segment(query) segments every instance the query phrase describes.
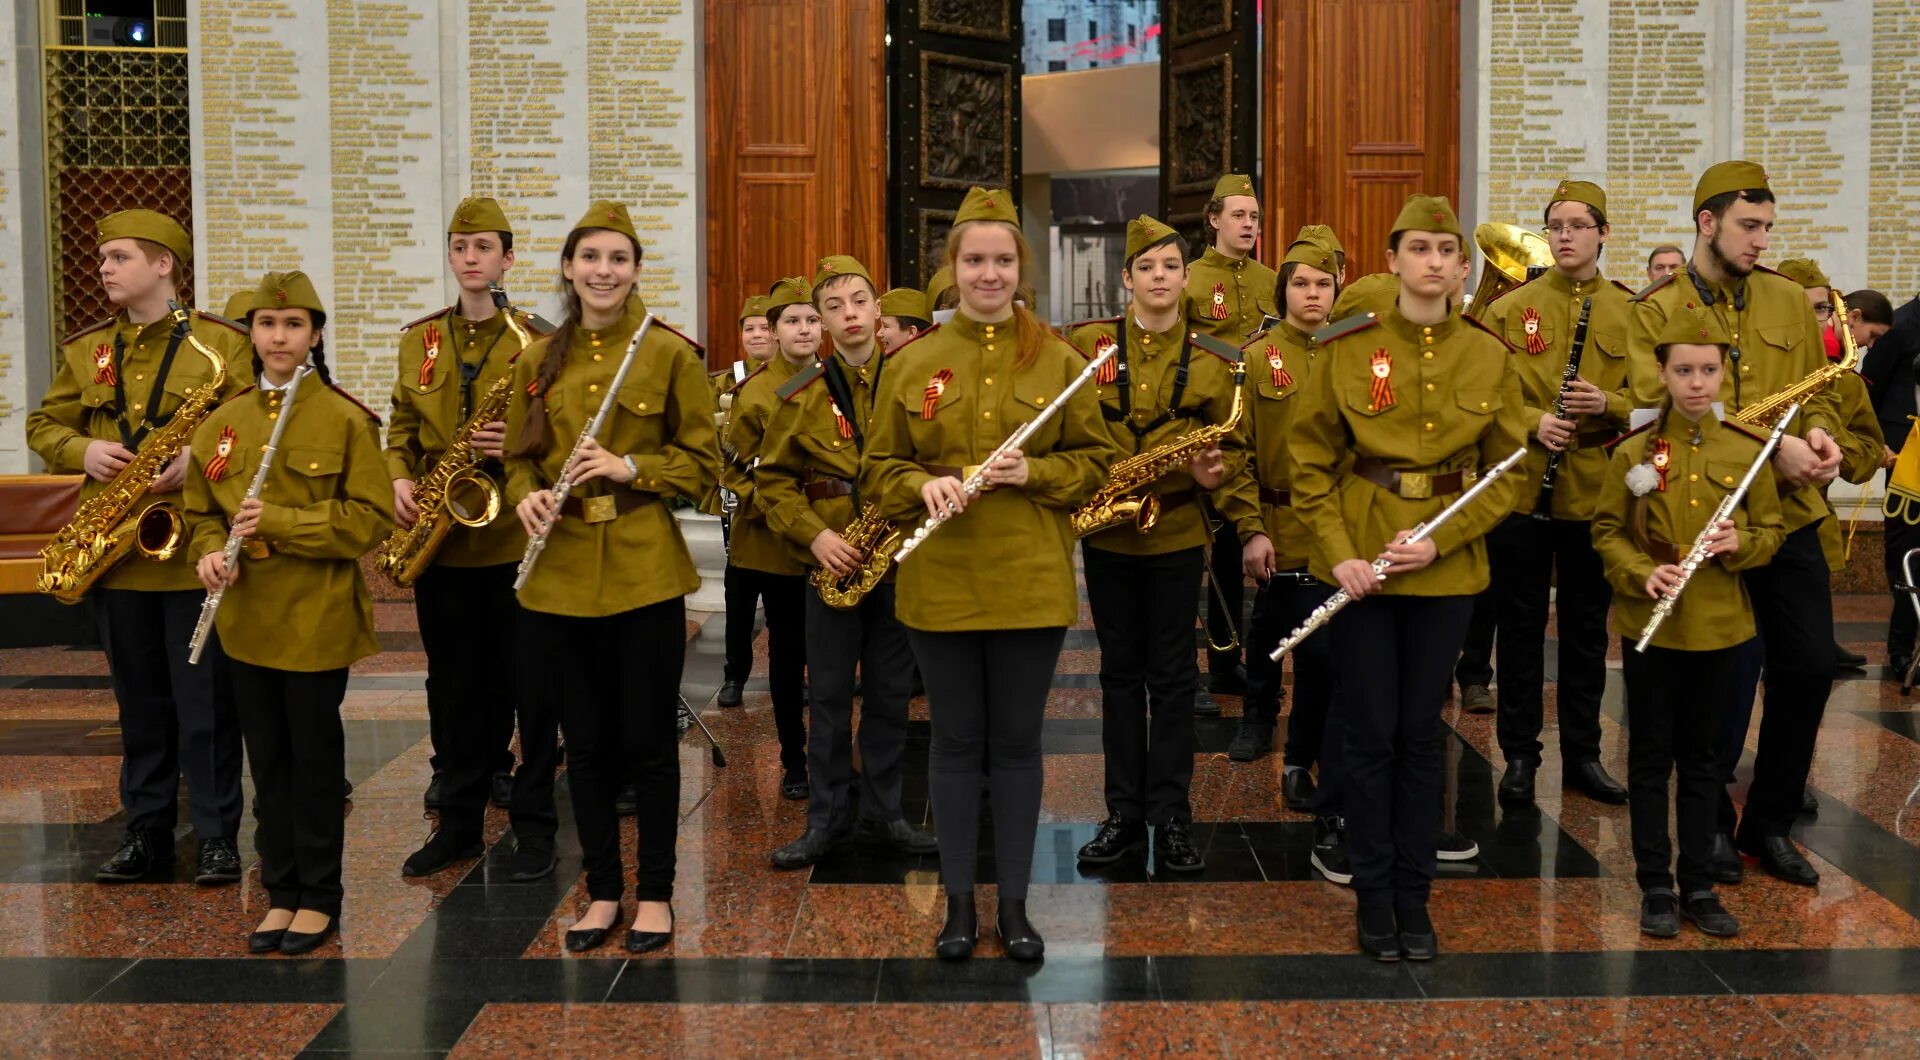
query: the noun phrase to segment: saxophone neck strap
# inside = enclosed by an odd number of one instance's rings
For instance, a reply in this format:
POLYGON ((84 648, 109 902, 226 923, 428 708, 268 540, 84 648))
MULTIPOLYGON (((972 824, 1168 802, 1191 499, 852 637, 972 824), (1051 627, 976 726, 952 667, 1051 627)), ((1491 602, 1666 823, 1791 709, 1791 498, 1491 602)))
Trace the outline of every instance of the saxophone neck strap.
POLYGON ((1132 406, 1130 364, 1128 353, 1130 330, 1129 320, 1124 319, 1116 325, 1118 349, 1115 355, 1118 408, 1101 404, 1103 417, 1110 422, 1124 424, 1134 436, 1137 448, 1146 435, 1175 419, 1193 418, 1201 414, 1201 409, 1181 407, 1190 376, 1193 343, 1190 330, 1182 343, 1180 357, 1175 370, 1175 381, 1168 408, 1152 421, 1144 426, 1135 426, 1131 420, 1132 406))
POLYGON ((125 339, 122 333, 116 332, 114 343, 114 385, 116 405, 119 411, 117 424, 124 446, 134 451, 152 430, 166 426, 173 419, 174 411, 158 416, 157 408, 179 348, 184 341, 191 326, 190 322, 173 329, 145 405, 145 411, 136 427, 129 421, 124 382, 125 339))

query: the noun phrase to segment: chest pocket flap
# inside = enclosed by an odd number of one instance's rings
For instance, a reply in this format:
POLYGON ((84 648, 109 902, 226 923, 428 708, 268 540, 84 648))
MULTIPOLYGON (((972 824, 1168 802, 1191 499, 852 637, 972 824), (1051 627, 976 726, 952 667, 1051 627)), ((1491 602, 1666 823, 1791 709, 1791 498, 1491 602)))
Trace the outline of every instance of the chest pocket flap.
POLYGON ((345 450, 320 446, 288 446, 282 466, 298 475, 314 478, 340 474, 344 467, 345 450))
POLYGON ((625 384, 619 394, 619 404, 628 413, 641 417, 662 416, 667 408, 667 393, 665 389, 650 381, 625 384))
POLYGON ((1454 396, 1456 406, 1463 411, 1475 415, 1492 415, 1500 409, 1500 391, 1496 388, 1457 388, 1454 396))

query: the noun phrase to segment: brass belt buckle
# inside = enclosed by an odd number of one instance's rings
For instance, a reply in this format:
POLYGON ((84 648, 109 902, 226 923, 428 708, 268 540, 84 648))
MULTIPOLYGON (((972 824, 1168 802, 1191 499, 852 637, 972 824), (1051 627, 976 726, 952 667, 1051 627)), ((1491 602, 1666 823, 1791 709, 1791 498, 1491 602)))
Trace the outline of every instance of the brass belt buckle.
POLYGON ((1406 499, 1426 499, 1432 497, 1432 477, 1429 473, 1399 472, 1399 495, 1406 499))
POLYGON ((583 519, 588 525, 614 520, 618 514, 614 497, 610 494, 605 494, 583 498, 583 519))
POLYGON ((1472 466, 1461 469, 1461 484, 1463 490, 1472 486, 1478 479, 1478 469, 1472 466))
MULTIPOLYGON (((963 483, 973 478, 978 471, 984 466, 979 464, 963 466, 960 478, 963 483)), ((990 484, 983 483, 981 488, 983 492, 992 488, 990 484)))

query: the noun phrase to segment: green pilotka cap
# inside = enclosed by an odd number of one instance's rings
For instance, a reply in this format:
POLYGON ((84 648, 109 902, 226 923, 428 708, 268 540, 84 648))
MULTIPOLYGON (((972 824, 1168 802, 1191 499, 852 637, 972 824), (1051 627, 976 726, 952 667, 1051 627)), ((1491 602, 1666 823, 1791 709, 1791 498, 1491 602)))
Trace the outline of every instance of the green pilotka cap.
POLYGON ((954 219, 955 226, 971 221, 1000 221, 1019 226, 1019 217, 1010 193, 1004 189, 989 189, 976 186, 968 191, 954 219))
POLYGON ((881 316, 906 317, 918 320, 929 320, 927 297, 924 292, 913 288, 895 288, 884 293, 879 300, 879 312, 881 316))
POLYGON ((1457 216, 1446 197, 1425 195, 1416 193, 1407 198, 1390 232, 1390 236, 1411 230, 1425 231, 1453 235, 1464 238, 1457 216))
POLYGON ((1774 271, 1800 284, 1803 288, 1831 288, 1831 281, 1813 258, 1792 258, 1779 262, 1774 271))
POLYGON ((271 272, 266 274, 252 294, 249 310, 300 308, 323 314, 325 309, 313 284, 304 271, 294 270, 285 272, 271 272))
POLYGON ((743 322, 752 317, 758 316, 763 317, 767 316, 770 303, 768 296, 762 295, 754 295, 746 298, 743 303, 737 319, 738 322, 743 322))
POLYGON ((134 209, 116 212, 100 220, 96 226, 97 246, 122 238, 134 238, 158 244, 171 252, 177 261, 183 264, 192 259, 192 240, 185 228, 172 218, 153 210, 134 209))
POLYGON ((782 279, 774 284, 766 298, 765 311, 770 324, 776 322, 781 312, 788 306, 796 304, 812 304, 813 288, 804 277, 795 276, 782 279))
POLYGON ((463 199, 455 209, 447 229, 448 235, 484 232, 499 232, 511 236, 512 230, 503 209, 495 199, 488 197, 476 196, 463 199))
POLYGON ((1221 175, 1214 188, 1212 198, 1218 200, 1233 196, 1248 196, 1258 198, 1250 176, 1243 174, 1230 174, 1221 175))
POLYGON ((1604 217, 1607 211, 1605 191, 1598 185, 1588 181, 1567 179, 1560 182, 1553 193, 1549 205, 1565 201, 1577 202, 1588 206, 1604 217))
POLYGON ((865 280, 871 289, 875 286, 870 273, 857 259, 850 255, 828 255, 820 259, 811 282, 815 290, 830 280, 843 276, 857 276, 865 280))
POLYGON ((1725 326, 1716 315, 1693 302, 1689 301, 1669 314, 1654 342, 1657 349, 1676 344, 1693 344, 1731 346, 1731 338, 1725 326))
POLYGON ((1700 177, 1694 193, 1693 209, 1696 214, 1703 208, 1708 200, 1729 192, 1752 190, 1771 190, 1764 167, 1752 162, 1735 160, 1718 163, 1708 168, 1700 177))
POLYGON ((625 205, 605 200, 599 200, 594 202, 572 228, 574 232, 590 229, 606 229, 624 234, 638 244, 639 238, 625 205))
POLYGON ((1127 224, 1124 261, 1129 265, 1142 253, 1177 236, 1174 229, 1154 218, 1143 214, 1127 224))

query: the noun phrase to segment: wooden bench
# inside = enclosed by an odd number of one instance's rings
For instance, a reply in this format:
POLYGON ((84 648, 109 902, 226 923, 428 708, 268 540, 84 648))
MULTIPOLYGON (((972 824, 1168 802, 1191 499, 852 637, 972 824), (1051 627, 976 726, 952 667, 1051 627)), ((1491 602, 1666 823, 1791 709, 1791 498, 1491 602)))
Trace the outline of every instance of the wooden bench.
POLYGON ((0 475, 0 647, 40 646, 95 643, 90 608, 85 605, 66 606, 36 591, 35 582, 41 570, 39 549, 70 520, 78 507, 84 475, 0 475))

